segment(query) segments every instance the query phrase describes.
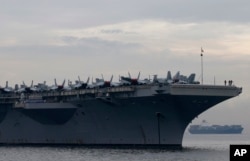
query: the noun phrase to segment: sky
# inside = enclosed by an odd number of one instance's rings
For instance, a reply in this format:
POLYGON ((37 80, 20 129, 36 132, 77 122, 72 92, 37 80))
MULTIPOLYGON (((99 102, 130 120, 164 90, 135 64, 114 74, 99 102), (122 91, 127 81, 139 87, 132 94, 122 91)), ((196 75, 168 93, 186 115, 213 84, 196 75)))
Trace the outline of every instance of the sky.
POLYGON ((198 117, 192 123, 200 123, 203 119, 212 124, 242 124, 245 128, 245 132, 250 132, 250 108, 249 104, 250 96, 250 47, 250 1, 246 0, 157 0, 122 0, 39 0, 0 0, 0 79, 0 85, 5 87, 5 83, 8 79, 10 87, 23 82, 29 85, 33 79, 35 84, 45 81, 51 85, 56 77, 58 84, 65 79, 75 81, 79 75, 83 81, 90 77, 96 78, 102 75, 107 81, 114 74, 114 81, 118 81, 120 75, 127 76, 129 71, 134 78, 141 72, 141 80, 155 74, 162 78, 166 76, 168 69, 174 74, 179 70, 184 76, 196 72, 196 80, 201 82, 201 46, 203 51, 204 84, 213 84, 222 85, 225 80, 233 80, 235 86, 243 87, 243 93, 239 96, 215 106, 198 117))

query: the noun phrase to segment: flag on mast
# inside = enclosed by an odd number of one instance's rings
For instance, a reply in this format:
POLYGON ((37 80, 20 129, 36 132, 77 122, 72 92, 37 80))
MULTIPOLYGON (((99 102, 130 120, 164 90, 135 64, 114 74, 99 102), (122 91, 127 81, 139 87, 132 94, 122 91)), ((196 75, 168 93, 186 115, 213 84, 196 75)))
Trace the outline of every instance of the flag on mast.
POLYGON ((201 46, 201 56, 203 56, 203 52, 204 52, 203 48, 201 46))

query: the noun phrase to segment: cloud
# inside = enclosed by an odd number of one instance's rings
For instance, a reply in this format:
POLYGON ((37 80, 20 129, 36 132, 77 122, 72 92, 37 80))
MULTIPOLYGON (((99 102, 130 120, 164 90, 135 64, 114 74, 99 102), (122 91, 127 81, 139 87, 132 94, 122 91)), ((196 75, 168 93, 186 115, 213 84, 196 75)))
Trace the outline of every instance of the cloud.
POLYGON ((121 71, 129 69, 134 69, 136 74, 138 70, 151 71, 157 71, 161 68, 160 74, 165 75, 167 68, 174 70, 179 70, 184 69, 184 73, 194 71, 199 73, 199 61, 200 47, 202 46, 205 51, 204 55, 205 63, 213 64, 214 67, 220 66, 222 62, 231 66, 240 66, 243 68, 248 68, 248 56, 250 52, 248 46, 250 39, 250 32, 248 24, 240 24, 220 22, 188 23, 170 22, 160 19, 155 20, 149 19, 150 20, 130 21, 126 22, 79 29, 71 29, 67 28, 51 29, 45 28, 39 32, 35 33, 39 29, 34 26, 25 30, 24 33, 18 32, 14 41, 8 40, 4 34, 0 40, 7 45, 10 41, 9 46, 1 46, 0 51, 2 54, 2 60, 7 59, 30 60, 36 62, 40 60, 54 60, 58 67, 64 65, 58 60, 68 59, 67 57, 77 62, 81 59, 84 64, 87 64, 85 68, 97 69, 106 69, 102 66, 110 66, 107 70, 119 69, 121 71), (148 68, 146 64, 156 64, 148 68), (93 61, 97 62, 93 67, 92 63, 93 61), (103 59, 97 61, 98 57, 103 59), (190 65, 195 63, 196 66, 190 65), (18 36, 22 34, 26 36, 18 36), (185 66, 189 66, 188 70, 185 66), (119 66, 118 69, 115 65, 119 66), (240 65, 238 62, 242 62, 240 65))
POLYGON ((212 54, 219 54, 222 50, 227 51, 227 54, 231 55, 236 52, 242 54, 249 54, 250 52, 247 45, 250 39, 249 40, 250 35, 249 24, 241 24, 241 25, 233 23, 217 22, 193 23, 176 23, 170 22, 163 20, 147 20, 133 21, 88 28, 70 30, 72 29, 63 29, 58 31, 57 34, 62 37, 71 37, 78 38, 78 40, 84 40, 84 38, 104 40, 105 41, 114 41, 122 43, 130 43, 139 44, 146 49, 153 48, 150 50, 157 51, 162 51, 169 49, 177 53, 184 53, 189 54, 202 46, 208 51, 212 54), (210 30, 215 28, 217 30, 210 30))
POLYGON ((125 1, 109 0, 104 1, 88 0, 83 1, 79 0, 70 1, 64 0, 56 0, 50 1, 46 0, 38 2, 35 2, 31 0, 25 0, 21 2, 17 1, 4 1, 0 7, 1 25, 13 22, 37 25, 53 28, 57 28, 62 26, 75 29, 75 28, 90 27, 111 24, 120 23, 128 21, 136 21, 142 19, 163 19, 167 21, 182 22, 208 22, 210 21, 238 23, 248 23, 250 12, 248 8, 250 2, 243 0, 219 0, 221 1, 213 0, 208 1, 192 0, 159 0, 156 2, 149 0, 139 0, 135 1, 129 0, 125 1))
POLYGON ((119 29, 114 29, 110 30, 108 29, 104 29, 100 31, 102 32, 100 33, 113 34, 118 34, 123 33, 123 31, 119 29))
MULTIPOLYGON (((5 23, 1 23, 0 40, 2 46, 12 45, 16 43, 25 43, 29 45, 33 43, 44 45, 49 45, 52 43, 59 43, 54 32, 63 31, 75 32, 75 34, 61 35, 66 37, 70 36, 82 38, 83 37, 96 37, 102 39, 113 41, 127 41, 134 43, 138 43, 135 41, 148 41, 146 46, 152 45, 155 46, 163 46, 163 43, 167 44, 178 45, 183 41, 183 45, 199 41, 203 45, 207 45, 207 41, 211 42, 215 39, 219 39, 226 34, 234 32, 241 31, 241 27, 236 27, 235 23, 241 23, 244 28, 242 32, 246 33, 244 26, 249 27, 248 23, 250 12, 247 7, 250 2, 244 1, 225 0, 217 1, 213 0, 209 1, 189 0, 190 1, 178 0, 177 1, 161 0, 154 2, 149 0, 143 1, 133 1, 129 0, 124 2, 112 0, 104 1, 85 1, 75 0, 73 3, 65 0, 34 2, 30 0, 25 0, 25 2, 19 2, 7 1, 0 6, 1 20, 5 23), (179 43, 176 43, 177 38, 179 43)), ((222 38, 221 45, 223 45, 225 39, 222 38)), ((216 41, 213 46, 217 45, 216 41)))

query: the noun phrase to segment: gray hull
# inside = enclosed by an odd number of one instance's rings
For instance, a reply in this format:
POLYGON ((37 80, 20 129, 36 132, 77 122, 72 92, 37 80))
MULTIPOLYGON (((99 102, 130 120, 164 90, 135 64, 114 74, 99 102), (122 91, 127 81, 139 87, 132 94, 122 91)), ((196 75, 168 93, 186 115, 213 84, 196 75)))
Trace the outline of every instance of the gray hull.
POLYGON ((126 146, 177 146, 181 147, 183 134, 190 121, 209 108, 227 99, 239 94, 239 88, 231 89, 231 94, 220 95, 205 94, 202 95, 198 94, 202 89, 200 88, 188 94, 187 91, 182 95, 178 89, 168 89, 164 92, 157 91, 153 86, 140 93, 142 89, 137 89, 132 96, 124 96, 124 93, 115 94, 111 97, 84 97, 77 95, 77 99, 69 99, 66 97, 59 98, 67 98, 63 103, 55 102, 53 105, 48 103, 30 104, 24 108, 13 108, 13 104, 1 104, 0 143, 7 144, 72 144, 79 145, 126 146), (147 95, 144 94, 146 91, 147 95))

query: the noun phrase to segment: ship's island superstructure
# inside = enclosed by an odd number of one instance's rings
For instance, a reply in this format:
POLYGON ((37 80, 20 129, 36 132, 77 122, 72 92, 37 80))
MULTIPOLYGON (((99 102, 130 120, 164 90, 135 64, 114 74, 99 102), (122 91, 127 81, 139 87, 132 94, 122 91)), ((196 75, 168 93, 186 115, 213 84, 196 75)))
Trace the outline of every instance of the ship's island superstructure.
POLYGON ((5 144, 19 144, 80 145, 103 146, 144 146, 167 147, 181 147, 184 132, 189 123, 197 116, 211 107, 230 98, 237 96, 242 92, 242 88, 237 87, 233 85, 204 85, 194 81, 194 75, 192 75, 192 82, 181 77, 168 79, 158 79, 155 77, 153 81, 149 80, 145 82, 132 84, 132 78, 130 83, 112 86, 111 81, 104 86, 84 86, 84 88, 76 88, 69 90, 63 90, 63 88, 57 88, 54 90, 48 90, 40 92, 7 92, 2 90, 0 97, 0 143, 5 144))

